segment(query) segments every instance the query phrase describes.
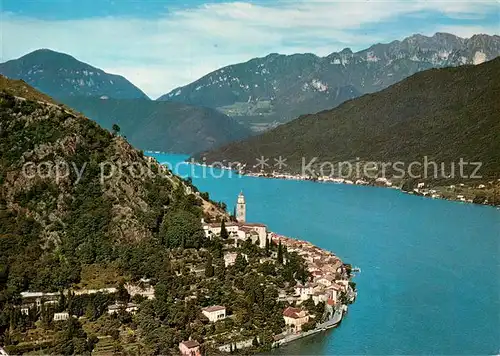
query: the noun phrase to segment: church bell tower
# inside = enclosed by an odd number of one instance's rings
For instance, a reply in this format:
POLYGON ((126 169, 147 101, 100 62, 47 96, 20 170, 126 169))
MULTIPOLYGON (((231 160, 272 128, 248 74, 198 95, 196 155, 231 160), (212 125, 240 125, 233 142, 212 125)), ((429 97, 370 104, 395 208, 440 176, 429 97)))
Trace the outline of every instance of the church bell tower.
POLYGON ((246 221, 246 207, 245 198, 242 191, 240 193, 237 200, 236 211, 236 218, 238 222, 243 223, 246 221))

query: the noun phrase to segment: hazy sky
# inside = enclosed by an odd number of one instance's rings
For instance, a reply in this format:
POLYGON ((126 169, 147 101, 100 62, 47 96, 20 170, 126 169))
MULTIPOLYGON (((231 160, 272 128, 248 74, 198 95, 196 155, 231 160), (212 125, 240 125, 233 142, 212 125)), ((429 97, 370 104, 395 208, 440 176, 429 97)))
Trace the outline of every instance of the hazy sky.
POLYGON ((182 85, 186 84, 217 68, 275 52, 287 54, 308 52, 323 55, 348 47, 359 50, 378 42, 388 42, 417 33, 431 35, 437 32, 450 32, 467 38, 476 33, 500 34, 500 4, 498 0, 475 1, 422 1, 396 0, 390 1, 270 0, 265 1, 143 0, 0 0, 1 62, 12 59, 39 48, 48 48, 70 54, 83 61, 110 72, 123 75, 154 98, 182 85))

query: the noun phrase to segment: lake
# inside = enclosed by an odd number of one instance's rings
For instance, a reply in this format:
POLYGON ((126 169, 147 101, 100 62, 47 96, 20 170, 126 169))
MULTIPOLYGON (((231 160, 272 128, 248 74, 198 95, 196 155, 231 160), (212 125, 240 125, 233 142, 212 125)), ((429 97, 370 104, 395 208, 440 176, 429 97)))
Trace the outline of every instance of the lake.
MULTIPOLYGON (((300 181, 289 181, 250 177, 239 177, 226 171, 222 178, 207 177, 193 177, 193 183, 202 191, 208 191, 213 200, 225 202, 231 212, 239 192, 243 190, 247 203, 247 220, 251 222, 264 222, 273 232, 310 241, 320 247, 334 252, 346 262, 360 267, 362 271, 356 278, 358 297, 341 325, 336 329, 298 341, 276 351, 275 354, 327 355, 394 354, 498 354, 500 350, 500 210, 490 207, 411 196, 393 189, 300 181)), ((160 161, 175 164, 184 160, 186 156, 149 153, 160 161)), ((182 166, 178 171, 181 175, 193 170, 196 176, 202 175, 203 168, 198 166, 182 166)))

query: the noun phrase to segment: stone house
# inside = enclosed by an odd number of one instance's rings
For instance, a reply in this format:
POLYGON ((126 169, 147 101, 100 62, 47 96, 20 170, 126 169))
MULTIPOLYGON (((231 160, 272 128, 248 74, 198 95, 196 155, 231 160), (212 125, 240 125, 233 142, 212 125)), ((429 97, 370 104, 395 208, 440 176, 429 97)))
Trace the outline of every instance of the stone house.
POLYGON ((134 314, 139 310, 139 305, 132 303, 122 304, 124 303, 118 303, 108 306, 108 314, 113 314, 117 313, 121 310, 123 310, 129 313, 134 314))
POLYGON ((202 309, 202 313, 208 318, 210 322, 214 322, 225 319, 226 317, 226 308, 223 306, 211 306, 202 309))
POLYGON ((307 311, 291 307, 287 307, 283 312, 283 316, 286 326, 290 327, 293 331, 297 332, 301 330, 303 325, 309 321, 309 315, 307 311))
POLYGON ((189 341, 184 341, 180 343, 179 344, 179 350, 182 356, 201 356, 200 348, 200 344, 197 341, 193 340, 187 340, 189 341))
POLYGON ((69 313, 67 312, 61 312, 59 313, 54 313, 53 321, 64 321, 69 319, 69 313))

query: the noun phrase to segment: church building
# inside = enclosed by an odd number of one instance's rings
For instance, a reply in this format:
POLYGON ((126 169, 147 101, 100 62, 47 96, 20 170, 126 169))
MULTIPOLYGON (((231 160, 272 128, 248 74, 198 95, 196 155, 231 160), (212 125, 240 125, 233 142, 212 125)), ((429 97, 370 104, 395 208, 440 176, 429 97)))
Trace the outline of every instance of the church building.
MULTIPOLYGON (((230 237, 235 240, 235 246, 248 239, 255 243, 258 241, 260 247, 265 249, 266 241, 268 237, 267 226, 263 224, 255 223, 246 223, 246 202, 242 191, 238 196, 235 211, 235 215, 237 222, 227 222, 225 225, 230 237)), ((203 223, 204 232, 206 237, 210 238, 214 236, 220 236, 221 230, 221 223, 203 223)))
POLYGON ((236 220, 240 223, 245 223, 246 221, 246 205, 245 198, 242 191, 240 193, 237 199, 236 212, 236 220))

